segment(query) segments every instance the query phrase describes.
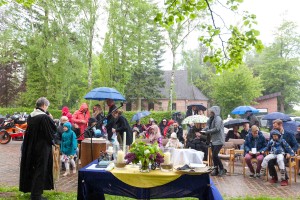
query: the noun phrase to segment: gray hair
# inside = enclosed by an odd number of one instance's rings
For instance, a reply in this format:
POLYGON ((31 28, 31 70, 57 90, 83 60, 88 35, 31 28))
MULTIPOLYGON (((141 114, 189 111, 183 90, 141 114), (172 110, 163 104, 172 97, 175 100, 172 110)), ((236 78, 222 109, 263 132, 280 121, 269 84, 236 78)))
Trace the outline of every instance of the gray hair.
POLYGON ((40 97, 36 102, 36 106, 37 108, 41 107, 45 105, 45 106, 49 106, 50 104, 49 100, 48 100, 44 97, 40 97))

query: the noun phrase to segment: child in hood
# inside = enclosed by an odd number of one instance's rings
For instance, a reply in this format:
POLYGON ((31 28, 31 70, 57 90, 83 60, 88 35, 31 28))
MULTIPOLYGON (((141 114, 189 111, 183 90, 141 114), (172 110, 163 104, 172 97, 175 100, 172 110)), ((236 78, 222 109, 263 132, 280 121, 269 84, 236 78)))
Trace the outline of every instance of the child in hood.
POLYGON ((64 133, 62 134, 62 138, 60 146, 60 149, 62 153, 61 161, 64 162, 66 170, 66 172, 62 175, 65 176, 66 176, 70 174, 69 164, 70 162, 73 168, 73 173, 76 173, 76 165, 74 159, 74 157, 76 157, 77 142, 76 135, 74 131, 72 131, 72 126, 70 122, 66 122, 63 126, 64 133))
POLYGON ((171 136, 167 144, 166 143, 166 147, 182 148, 183 148, 183 144, 181 143, 177 137, 177 135, 174 131, 171 135, 171 136))
POLYGON ((267 175, 265 173, 268 162, 272 159, 277 159, 277 162, 280 170, 281 176, 281 180, 284 181, 285 181, 285 172, 284 155, 287 154, 286 157, 294 156, 294 152, 286 141, 282 138, 281 137, 281 133, 277 130, 275 129, 271 131, 270 134, 272 138, 268 143, 266 148, 263 149, 265 150, 261 152, 264 153, 264 151, 268 151, 270 152, 264 159, 262 163, 261 175, 263 176, 267 175))

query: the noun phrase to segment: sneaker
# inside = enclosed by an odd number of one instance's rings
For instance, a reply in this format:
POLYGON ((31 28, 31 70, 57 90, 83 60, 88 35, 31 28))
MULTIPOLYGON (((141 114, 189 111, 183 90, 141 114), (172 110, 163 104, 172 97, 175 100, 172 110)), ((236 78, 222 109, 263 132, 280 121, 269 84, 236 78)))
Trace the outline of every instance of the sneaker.
POLYGON ((281 182, 281 186, 287 186, 288 184, 288 180, 282 180, 281 182))
POLYGON ((261 173, 257 173, 256 176, 258 178, 260 178, 261 175, 259 174, 261 173))
POLYGON ((273 177, 268 181, 271 183, 277 183, 278 181, 278 179, 274 177, 273 177))
POLYGON ((251 178, 255 178, 255 174, 254 173, 250 173, 249 177, 251 178))
POLYGON ((220 169, 218 176, 221 176, 226 175, 227 170, 226 169, 222 169, 221 171, 220 169))

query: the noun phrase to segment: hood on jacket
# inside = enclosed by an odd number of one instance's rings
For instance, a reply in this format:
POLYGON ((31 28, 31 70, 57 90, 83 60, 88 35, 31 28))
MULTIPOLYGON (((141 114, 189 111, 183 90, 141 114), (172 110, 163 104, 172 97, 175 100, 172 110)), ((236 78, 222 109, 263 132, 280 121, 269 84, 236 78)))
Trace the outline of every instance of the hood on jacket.
POLYGON ((69 113, 69 108, 66 106, 65 105, 62 109, 62 115, 65 115, 69 113))
MULTIPOLYGON (((279 140, 281 138, 281 134, 278 130, 274 129, 272 131, 271 129, 270 136, 272 137, 272 135, 278 135, 279 140)), ((274 138, 272 138, 272 139, 273 139, 274 138)))
POLYGON ((173 124, 174 123, 174 119, 173 121, 172 119, 168 121, 167 126, 169 126, 173 124))
POLYGON ((68 132, 72 130, 72 126, 70 122, 67 122, 62 125, 68 128, 68 131, 65 132, 68 132))
POLYGON ((216 116, 220 116, 220 107, 218 106, 211 106, 213 107, 209 108, 209 111, 213 112, 215 115, 216 116))
POLYGON ((86 103, 82 103, 79 110, 81 112, 83 112, 84 109, 88 109, 88 105, 86 103))

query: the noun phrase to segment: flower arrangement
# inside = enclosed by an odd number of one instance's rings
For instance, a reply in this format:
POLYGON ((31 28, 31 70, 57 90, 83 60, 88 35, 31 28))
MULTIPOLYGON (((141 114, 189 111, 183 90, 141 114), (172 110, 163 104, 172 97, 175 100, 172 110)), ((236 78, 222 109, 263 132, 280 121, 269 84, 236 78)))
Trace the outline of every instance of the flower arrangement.
POLYGON ((149 164, 154 165, 152 164, 159 165, 164 162, 164 156, 162 152, 157 143, 151 144, 147 144, 144 142, 140 141, 136 141, 131 147, 129 151, 130 152, 126 154, 125 159, 127 159, 127 164, 131 163, 130 162, 134 164, 139 164, 137 163, 141 162, 141 171, 145 170, 145 171, 149 170, 149 164))

